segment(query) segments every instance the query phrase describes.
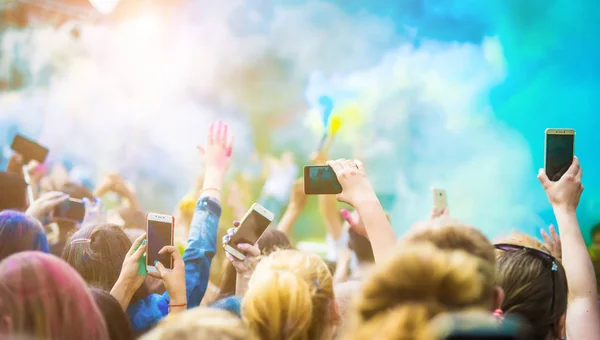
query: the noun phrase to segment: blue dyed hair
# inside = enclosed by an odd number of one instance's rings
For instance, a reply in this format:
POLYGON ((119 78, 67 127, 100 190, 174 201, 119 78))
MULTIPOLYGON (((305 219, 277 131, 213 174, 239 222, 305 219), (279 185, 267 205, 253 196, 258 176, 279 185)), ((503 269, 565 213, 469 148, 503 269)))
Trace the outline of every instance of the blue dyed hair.
POLYGON ((241 317, 241 306, 240 299, 235 296, 231 296, 226 298, 219 300, 209 307, 211 308, 215 308, 225 310, 230 312, 233 313, 239 317, 241 317))
POLYGON ((48 253, 49 249, 45 233, 42 225, 38 220, 23 213, 15 211, 8 210, 0 212, 0 261, 13 254, 24 251, 36 250, 48 253))

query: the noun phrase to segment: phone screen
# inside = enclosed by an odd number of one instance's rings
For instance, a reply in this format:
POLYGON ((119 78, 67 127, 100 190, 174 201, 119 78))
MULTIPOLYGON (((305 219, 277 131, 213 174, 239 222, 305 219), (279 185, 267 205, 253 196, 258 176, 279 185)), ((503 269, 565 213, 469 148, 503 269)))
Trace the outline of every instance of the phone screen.
POLYGON ((82 201, 77 199, 70 198, 58 205, 55 209, 53 213, 53 217, 58 220, 66 220, 73 221, 81 223, 85 216, 85 207, 82 201))
POLYGON ((568 169, 572 163, 574 155, 574 141, 575 135, 561 134, 546 134, 546 173, 549 179, 557 182, 568 169))
POLYGON ((166 267, 164 268, 172 269, 171 254, 158 254, 159 251, 165 246, 171 245, 172 235, 172 227, 171 223, 167 222, 148 220, 147 243, 148 243, 147 256, 147 263, 153 266, 155 261, 159 261, 166 267))
POLYGON ((342 192, 342 188, 338 180, 334 171, 331 167, 326 165, 327 166, 305 166, 304 171, 304 185, 305 194, 317 195, 326 194, 338 194, 342 192))
POLYGON ((246 243, 251 245, 255 244, 267 228, 270 225, 271 221, 261 214, 255 210, 252 210, 249 215, 245 218, 237 231, 230 241, 230 245, 235 246, 240 243, 246 243))
POLYGON ((48 154, 48 149, 35 142, 28 139, 21 135, 17 134, 13 140, 11 147, 11 149, 23 157, 24 164, 32 160, 34 160, 40 163, 44 163, 48 154))

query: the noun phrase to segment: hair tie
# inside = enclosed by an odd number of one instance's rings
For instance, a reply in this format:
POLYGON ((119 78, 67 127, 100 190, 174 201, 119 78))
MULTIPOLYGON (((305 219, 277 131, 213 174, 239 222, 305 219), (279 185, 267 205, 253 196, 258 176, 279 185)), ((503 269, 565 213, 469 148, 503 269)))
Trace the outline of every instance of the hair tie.
POLYGON ((315 278, 313 281, 315 286, 316 286, 317 290, 317 293, 320 293, 321 291, 320 285, 318 281, 319 280, 315 278))
POLYGON ((77 244, 86 244, 91 243, 91 239, 85 238, 79 238, 71 240, 70 244, 72 245, 77 244))
POLYGON ((500 322, 504 321, 503 311, 500 309, 495 309, 493 313, 493 316, 498 320, 496 321, 500 322))
POLYGON ((553 271, 557 271, 558 269, 558 267, 555 261, 552 262, 552 266, 551 270, 553 271))

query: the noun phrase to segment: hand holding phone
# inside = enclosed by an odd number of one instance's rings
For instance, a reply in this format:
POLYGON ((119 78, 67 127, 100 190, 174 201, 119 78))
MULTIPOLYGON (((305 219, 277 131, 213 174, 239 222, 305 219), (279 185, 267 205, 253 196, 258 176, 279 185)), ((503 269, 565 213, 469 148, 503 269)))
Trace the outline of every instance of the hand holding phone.
POLYGON ((245 260, 244 250, 238 247, 238 245, 243 244, 253 245, 257 242, 264 232, 274 219, 274 214, 258 203, 254 203, 248 211, 240 223, 240 225, 232 236, 230 236, 223 246, 225 251, 241 261, 245 260))
POLYGON ((163 265, 165 269, 169 270, 173 269, 173 258, 170 252, 160 252, 165 246, 174 246, 174 217, 170 215, 165 215, 153 213, 149 213, 147 216, 147 249, 146 264, 148 273, 158 273, 155 263, 159 262, 163 265))
POLYGON ((342 188, 333 169, 328 165, 319 165, 315 166, 304 166, 304 193, 307 195, 327 195, 338 194, 342 192, 342 188))
POLYGON ((42 194, 41 196, 30 205, 26 212, 26 214, 31 216, 35 218, 39 221, 43 223, 49 216, 53 214, 58 207, 69 199, 69 195, 59 192, 55 191, 42 194))
POLYGON ((546 129, 545 134, 545 161, 544 166, 546 174, 551 181, 558 181, 568 169, 573 162, 574 154, 575 131, 572 129, 546 129))
POLYGON ((69 198, 62 202, 53 210, 52 217, 55 220, 64 220, 79 223, 83 222, 85 215, 86 211, 85 206, 82 200, 73 198, 69 198))

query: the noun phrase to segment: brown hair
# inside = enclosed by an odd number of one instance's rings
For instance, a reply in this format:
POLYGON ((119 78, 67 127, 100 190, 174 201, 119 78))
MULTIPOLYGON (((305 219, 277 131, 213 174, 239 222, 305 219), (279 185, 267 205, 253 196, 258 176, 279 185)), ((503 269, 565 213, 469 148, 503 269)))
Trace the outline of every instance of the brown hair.
POLYGON ((327 326, 335 322, 335 317, 332 313, 330 308, 335 299, 333 289, 333 280, 327 266, 317 255, 305 253, 295 250, 279 250, 262 259, 257 266, 250 280, 248 289, 243 302, 242 313, 250 329, 263 340, 306 340, 321 339, 327 330, 327 326))
MULTIPOLYGON (((267 255, 279 249, 291 249, 291 242, 285 233, 275 229, 267 229, 259 239, 258 242, 258 246, 263 255, 267 255)), ((236 282, 236 276, 237 274, 235 268, 229 260, 225 259, 224 272, 220 284, 220 290, 218 300, 235 294, 236 282)))
POLYGON ((256 339, 249 331, 247 327, 241 319, 230 313, 220 309, 212 308, 198 307, 181 313, 170 315, 156 326, 153 330, 141 338, 143 340, 161 340, 174 339, 185 340, 200 339, 223 340, 252 340, 256 339))
POLYGON ((479 229, 448 217, 442 216, 427 223, 420 227, 414 228, 402 241, 414 242, 423 241, 432 243, 438 248, 444 250, 462 250, 491 264, 495 264, 496 260, 493 244, 489 240, 479 229))
MULTIPOLYGON (((496 253, 498 266, 496 274, 497 284, 504 289, 505 296, 501 306, 503 312, 509 314, 514 313, 526 319, 535 331, 532 339, 544 340, 553 329, 555 325, 566 312, 567 304, 568 289, 565 270, 559 260, 554 260, 556 270, 552 270, 553 264, 549 261, 531 251, 525 250, 504 251, 499 249, 496 253), (553 311, 551 305, 554 297, 554 304, 553 311)), ((525 246, 549 253, 547 249, 538 241, 526 235, 516 232, 512 237, 502 243, 525 246)))
POLYGON ((80 339, 103 340, 108 338, 106 324, 85 283, 77 273, 66 263, 57 257, 39 252, 28 251, 12 255, 0 263, 0 280, 2 287, 0 301, 4 301, 7 297, 11 299, 13 303, 0 305, 0 319, 9 318, 11 325, 9 332, 18 335, 30 335, 36 338, 51 339, 80 339))
POLYGON ((475 309, 486 310, 492 298, 493 284, 487 278, 493 274, 493 268, 490 264, 475 257, 462 250, 441 250, 429 243, 412 243, 399 246, 388 262, 376 268, 372 275, 364 283, 357 307, 357 327, 347 338, 359 340, 372 338, 374 334, 379 334, 381 339, 431 339, 427 325, 436 315, 448 311, 475 309))
MULTIPOLYGON (((84 228, 75 232, 68 241, 63 250, 62 258, 74 268, 83 278, 89 285, 110 291, 118 279, 124 259, 132 244, 132 243, 121 227, 110 224, 101 224, 84 228), (76 239, 90 239, 87 243, 71 243, 76 239)), ((149 291, 145 283, 137 291, 132 299, 132 303, 148 295, 149 291)))

